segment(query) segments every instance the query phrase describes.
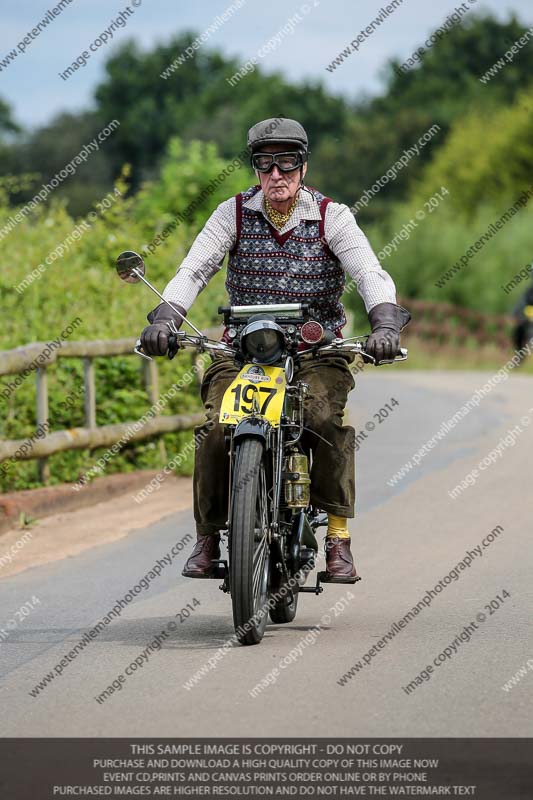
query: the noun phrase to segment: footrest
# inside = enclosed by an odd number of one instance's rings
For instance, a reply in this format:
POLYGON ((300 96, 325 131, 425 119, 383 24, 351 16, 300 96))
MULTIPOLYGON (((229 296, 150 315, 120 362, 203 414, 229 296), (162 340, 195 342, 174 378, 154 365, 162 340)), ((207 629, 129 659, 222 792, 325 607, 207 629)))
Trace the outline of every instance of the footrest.
POLYGON ((318 583, 317 586, 313 587, 302 587, 299 589, 299 593, 303 593, 301 592, 308 593, 319 594, 323 592, 323 588, 318 583))
POLYGON ((333 577, 324 571, 318 573, 317 579, 317 583, 348 584, 354 584, 360 580, 361 580, 361 576, 349 577, 333 577))

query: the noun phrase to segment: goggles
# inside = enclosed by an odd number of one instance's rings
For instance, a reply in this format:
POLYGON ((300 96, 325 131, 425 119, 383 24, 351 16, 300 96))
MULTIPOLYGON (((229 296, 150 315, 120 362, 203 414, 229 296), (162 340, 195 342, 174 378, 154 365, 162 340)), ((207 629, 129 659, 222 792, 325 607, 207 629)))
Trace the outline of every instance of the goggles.
POLYGON ((290 151, 292 152, 270 153, 263 153, 259 152, 252 154, 251 159, 252 167, 259 172, 266 173, 270 171, 276 163, 280 171, 285 172, 292 171, 303 165, 304 161, 302 153, 298 151, 290 151))

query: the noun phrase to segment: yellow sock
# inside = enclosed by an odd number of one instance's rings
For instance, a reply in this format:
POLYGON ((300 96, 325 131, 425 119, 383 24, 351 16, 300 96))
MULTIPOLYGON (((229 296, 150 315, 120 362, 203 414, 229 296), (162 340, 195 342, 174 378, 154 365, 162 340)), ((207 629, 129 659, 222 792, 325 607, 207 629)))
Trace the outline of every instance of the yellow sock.
POLYGON ((326 536, 328 538, 333 537, 346 538, 350 538, 350 536, 347 525, 347 519, 332 514, 328 514, 328 526, 326 536))

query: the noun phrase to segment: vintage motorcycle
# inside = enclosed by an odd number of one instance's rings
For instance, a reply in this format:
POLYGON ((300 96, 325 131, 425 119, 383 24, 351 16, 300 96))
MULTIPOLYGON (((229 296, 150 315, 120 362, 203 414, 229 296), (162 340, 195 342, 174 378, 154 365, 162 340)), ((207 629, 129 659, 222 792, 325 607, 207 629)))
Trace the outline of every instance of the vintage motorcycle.
MULTIPOLYGON (((310 504, 310 453, 301 444, 304 427, 304 403, 309 388, 304 382, 294 380, 296 365, 305 359, 319 357, 320 353, 357 353, 370 363, 375 360, 364 352, 365 336, 340 339, 314 319, 310 308, 305 303, 220 307, 224 320, 227 342, 210 340, 185 317, 195 336, 175 328, 169 339, 168 357, 173 358, 180 348, 191 347, 200 353, 225 354, 233 358, 241 370, 225 392, 218 421, 225 426, 230 465, 227 532, 229 564, 222 559, 213 563, 213 576, 222 580, 221 589, 231 595, 234 625, 239 643, 249 645, 259 643, 263 637, 269 616, 273 623, 288 623, 294 619, 300 592, 320 594, 328 580, 327 572, 318 572, 315 586, 305 588, 304 583, 316 564, 318 551, 316 529, 327 524, 327 515, 310 504)), ((131 283, 142 281, 165 303, 164 297, 145 279, 145 265, 142 257, 132 251, 125 251, 117 258, 117 272, 122 279, 131 283)), ((403 348, 394 361, 406 360, 408 352, 403 348)), ((138 340, 135 352, 147 359, 138 340)), ((360 578, 346 578, 343 582, 353 583, 360 578)))

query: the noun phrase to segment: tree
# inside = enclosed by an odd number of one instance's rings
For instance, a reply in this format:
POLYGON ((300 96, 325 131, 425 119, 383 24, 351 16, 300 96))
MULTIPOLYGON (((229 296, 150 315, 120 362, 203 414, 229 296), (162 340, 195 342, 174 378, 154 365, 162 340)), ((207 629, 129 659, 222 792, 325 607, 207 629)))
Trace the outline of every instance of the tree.
POLYGON ((420 154, 410 160, 407 167, 399 171, 395 179, 386 183, 359 214, 364 223, 383 220, 389 215, 391 204, 406 198, 430 161, 443 145, 452 126, 460 124, 460 120, 474 109, 490 118, 493 111, 514 98, 521 89, 529 84, 533 68, 533 48, 529 44, 486 85, 479 79, 527 30, 513 15, 505 24, 489 15, 470 15, 441 35, 433 46, 422 53, 418 65, 404 72, 399 71, 401 64, 397 59, 390 60, 385 68, 386 90, 379 96, 356 105, 345 136, 338 147, 321 150, 320 159, 325 170, 331 164, 331 172, 335 177, 335 191, 342 195, 347 173, 350 177, 352 203, 391 167, 405 150, 417 144, 420 137, 435 123, 440 129, 431 142, 420 149, 420 154), (346 168, 343 175, 334 169, 336 150, 341 152, 346 168))
POLYGON ((524 190, 530 189, 533 182, 533 141, 532 137, 533 103, 533 86, 528 90, 519 93, 512 105, 503 105, 495 109, 478 109, 459 119, 455 122, 444 145, 422 175, 412 201, 418 206, 444 184, 450 192, 448 206, 465 218, 470 219, 481 205, 489 204, 497 208, 512 204, 524 190))
POLYGON ((433 46, 422 53, 419 64, 402 74, 398 74, 399 63, 396 59, 389 61, 387 91, 383 96, 375 99, 369 106, 372 111, 393 114, 404 108, 416 109, 423 108, 435 121, 447 128, 460 116, 475 106, 497 105, 512 99, 520 89, 529 84, 533 70, 533 48, 528 44, 486 85, 479 80, 485 73, 527 30, 513 15, 508 22, 502 23, 490 14, 478 15, 471 14, 446 32, 433 46))
POLYGON ((121 126, 109 147, 115 170, 125 161, 132 163, 134 186, 143 178, 152 176, 170 138, 177 135, 186 142, 196 139, 215 142, 222 156, 230 160, 245 147, 247 129, 260 119, 272 116, 296 117, 306 126, 314 149, 324 135, 338 137, 344 129, 349 113, 349 105, 341 99, 331 97, 320 84, 307 83, 296 85, 289 83, 280 74, 266 75, 257 67, 231 86, 229 81, 242 65, 235 59, 229 59, 214 51, 200 48, 165 79, 161 76, 193 40, 195 35, 189 33, 175 38, 167 45, 159 46, 145 54, 132 42, 117 51, 107 63, 105 79, 96 91, 99 115, 103 121, 115 117, 121 121, 121 126))
POLYGON ((13 119, 11 110, 8 104, 0 98, 0 140, 4 138, 4 133, 19 133, 21 129, 13 119))
MULTIPOLYGON (((0 153, 0 165, 3 173, 29 176, 32 180, 25 180, 19 189, 11 192, 12 203, 19 204, 27 202, 47 183, 62 170, 89 143, 95 138, 102 127, 99 115, 94 112, 85 112, 78 114, 60 114, 47 125, 29 134, 24 134, 13 144, 0 153)), ((62 178, 60 185, 54 189, 54 198, 66 200, 70 213, 77 215, 87 212, 94 201, 107 192, 112 184, 113 173, 106 155, 106 149, 112 135, 96 151, 92 148, 85 163, 75 167, 75 174, 62 178)))

